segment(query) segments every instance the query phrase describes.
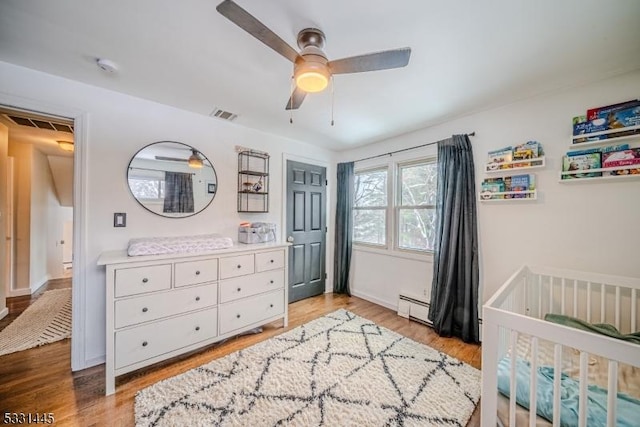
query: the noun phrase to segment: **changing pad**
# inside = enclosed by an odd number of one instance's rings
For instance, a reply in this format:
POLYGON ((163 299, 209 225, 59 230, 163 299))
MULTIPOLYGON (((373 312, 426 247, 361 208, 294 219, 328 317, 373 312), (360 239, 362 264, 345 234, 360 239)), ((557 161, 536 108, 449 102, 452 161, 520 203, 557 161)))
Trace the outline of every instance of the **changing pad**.
POLYGON ((218 234, 203 235, 168 237, 135 238, 130 240, 127 252, 129 256, 137 256, 167 254, 207 252, 214 250, 228 248, 233 246, 233 240, 229 237, 224 237, 218 234))

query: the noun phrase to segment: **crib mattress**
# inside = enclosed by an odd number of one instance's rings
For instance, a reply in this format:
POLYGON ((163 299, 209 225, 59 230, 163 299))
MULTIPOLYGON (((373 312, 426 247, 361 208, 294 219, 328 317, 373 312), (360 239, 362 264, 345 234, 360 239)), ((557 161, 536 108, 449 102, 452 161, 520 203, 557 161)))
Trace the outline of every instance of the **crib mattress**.
POLYGON ((207 252, 220 249, 228 248, 233 246, 233 240, 229 237, 225 237, 218 234, 208 234, 204 235, 200 235, 169 237, 160 237, 138 238, 130 239, 127 252, 129 256, 141 256, 167 254, 207 252))
MULTIPOLYGON (((627 394, 640 400, 640 368, 635 367, 624 364, 618 364, 618 392, 627 394)), ((589 359, 588 376, 588 383, 606 389, 608 385, 608 359, 599 356, 591 355, 589 359)), ((563 347, 562 372, 573 378, 578 379, 580 372, 580 352, 571 348, 563 347)), ((554 366, 554 343, 542 340, 538 343, 538 365, 554 366)), ((498 418, 504 426, 509 426, 509 398, 498 393, 498 418)), ((531 355, 530 336, 520 335, 517 346, 517 354, 519 358, 529 361, 531 355)), ((516 405, 516 426, 529 425, 529 411, 520 405, 516 405)), ((552 426, 552 423, 537 415, 536 426, 541 427, 552 426)))

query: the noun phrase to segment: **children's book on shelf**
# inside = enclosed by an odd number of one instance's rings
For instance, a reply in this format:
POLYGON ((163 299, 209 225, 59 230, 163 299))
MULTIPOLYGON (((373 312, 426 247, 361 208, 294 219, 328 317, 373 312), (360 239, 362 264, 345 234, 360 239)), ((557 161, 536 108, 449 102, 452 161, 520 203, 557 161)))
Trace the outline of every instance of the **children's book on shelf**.
POLYGON ((508 163, 513 160, 513 150, 511 146, 500 149, 491 151, 488 152, 487 170, 491 170, 506 169, 510 167, 508 163))
POLYGON ((640 105, 640 101, 636 99, 616 104, 605 106, 598 107, 587 110, 586 117, 584 121, 589 120, 594 120, 600 117, 604 117, 612 112, 616 112, 622 110, 628 109, 628 108, 640 105))
POLYGON ((575 179, 602 176, 602 172, 587 172, 591 169, 601 169, 601 157, 602 153, 597 152, 579 155, 565 155, 563 158, 563 165, 562 172, 575 172, 570 174, 563 174, 561 179, 575 179))
POLYGON ((608 131, 616 131, 602 135, 591 135, 574 139, 572 143, 577 144, 590 141, 596 141, 638 134, 640 133, 640 129, 625 129, 627 128, 640 126, 640 100, 632 100, 621 103, 589 109, 586 115, 578 116, 574 117, 572 123, 574 137, 586 134, 608 131))
POLYGON ((628 149, 612 152, 608 152, 602 153, 602 168, 611 168, 616 167, 633 165, 640 164, 640 148, 636 148, 632 149, 628 149))
MULTIPOLYGON (((523 192, 532 189, 530 186, 531 184, 531 178, 534 175, 516 175, 511 177, 510 190, 506 191, 519 192, 523 192)), ((522 194, 513 194, 511 198, 527 198, 531 193, 524 193, 522 194)))
POLYGON ((483 181, 481 185, 481 192, 480 196, 483 200, 498 199, 503 199, 505 195, 501 194, 493 194, 496 193, 501 193, 505 192, 505 184, 503 178, 488 178, 483 181))
POLYGON ((513 160, 524 160, 531 159, 539 157, 540 146, 537 141, 529 141, 523 144, 516 145, 513 150, 513 160))

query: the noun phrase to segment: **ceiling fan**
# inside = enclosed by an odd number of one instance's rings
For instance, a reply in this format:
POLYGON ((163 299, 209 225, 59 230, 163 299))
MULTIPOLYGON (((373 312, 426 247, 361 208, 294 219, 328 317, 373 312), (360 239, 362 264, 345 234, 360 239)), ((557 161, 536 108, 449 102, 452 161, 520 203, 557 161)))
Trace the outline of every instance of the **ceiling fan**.
POLYGON ((371 53, 330 61, 322 50, 325 40, 325 35, 321 30, 314 28, 308 28, 300 31, 297 38, 297 42, 300 52, 295 50, 276 34, 232 0, 225 0, 216 7, 218 12, 259 40, 289 60, 294 64, 294 79, 296 83, 296 87, 286 105, 286 110, 299 109, 307 93, 320 92, 326 88, 330 79, 333 75, 390 69, 403 67, 408 64, 411 52, 409 47, 371 53))

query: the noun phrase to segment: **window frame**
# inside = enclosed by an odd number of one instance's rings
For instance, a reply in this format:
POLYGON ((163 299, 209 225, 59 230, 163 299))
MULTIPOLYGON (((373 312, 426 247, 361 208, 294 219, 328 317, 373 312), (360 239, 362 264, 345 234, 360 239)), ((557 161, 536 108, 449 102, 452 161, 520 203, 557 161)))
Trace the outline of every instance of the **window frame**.
MULTIPOLYGON (((377 170, 387 170, 387 202, 385 228, 386 245, 378 245, 359 241, 352 239, 355 250, 425 262, 432 262, 434 250, 424 250, 404 248, 399 247, 399 223, 398 219, 399 211, 398 197, 401 197, 398 175, 402 166, 424 163, 437 163, 437 152, 429 147, 411 155, 403 154, 397 156, 364 161, 360 167, 356 166, 354 173, 356 174, 369 172, 377 170)), ((354 199, 354 214, 356 209, 354 199)), ((355 217, 354 219, 354 230, 355 228, 355 217)))
POLYGON ((426 249, 406 248, 400 246, 400 214, 401 210, 417 209, 432 210, 435 214, 436 204, 430 205, 402 205, 402 169, 408 167, 422 165, 437 164, 437 160, 435 156, 429 156, 403 161, 398 161, 394 163, 395 167, 395 202, 393 207, 394 211, 394 238, 394 249, 398 251, 416 254, 433 254, 433 249, 426 249))
MULTIPOLYGON (((386 206, 376 206, 356 207, 354 200, 353 205, 354 216, 353 221, 354 226, 352 232, 352 243, 360 246, 378 249, 388 249, 390 246, 390 242, 389 223, 391 215, 390 216, 391 195, 389 189, 391 175, 389 165, 380 165, 371 167, 359 169, 354 172, 354 175, 383 171, 386 173, 386 206), (357 241, 355 238, 355 210, 381 210, 385 211, 384 232, 385 240, 385 244, 378 244, 367 242, 357 241)), ((355 200, 355 187, 354 189, 354 198, 355 200)))
POLYGON ((158 191, 159 197, 155 198, 149 198, 139 197, 134 194, 134 197, 139 200, 149 203, 163 203, 164 199, 165 185, 165 181, 163 178, 152 176, 139 175, 135 175, 127 178, 128 181, 132 179, 136 180, 153 181, 158 182, 158 191))

